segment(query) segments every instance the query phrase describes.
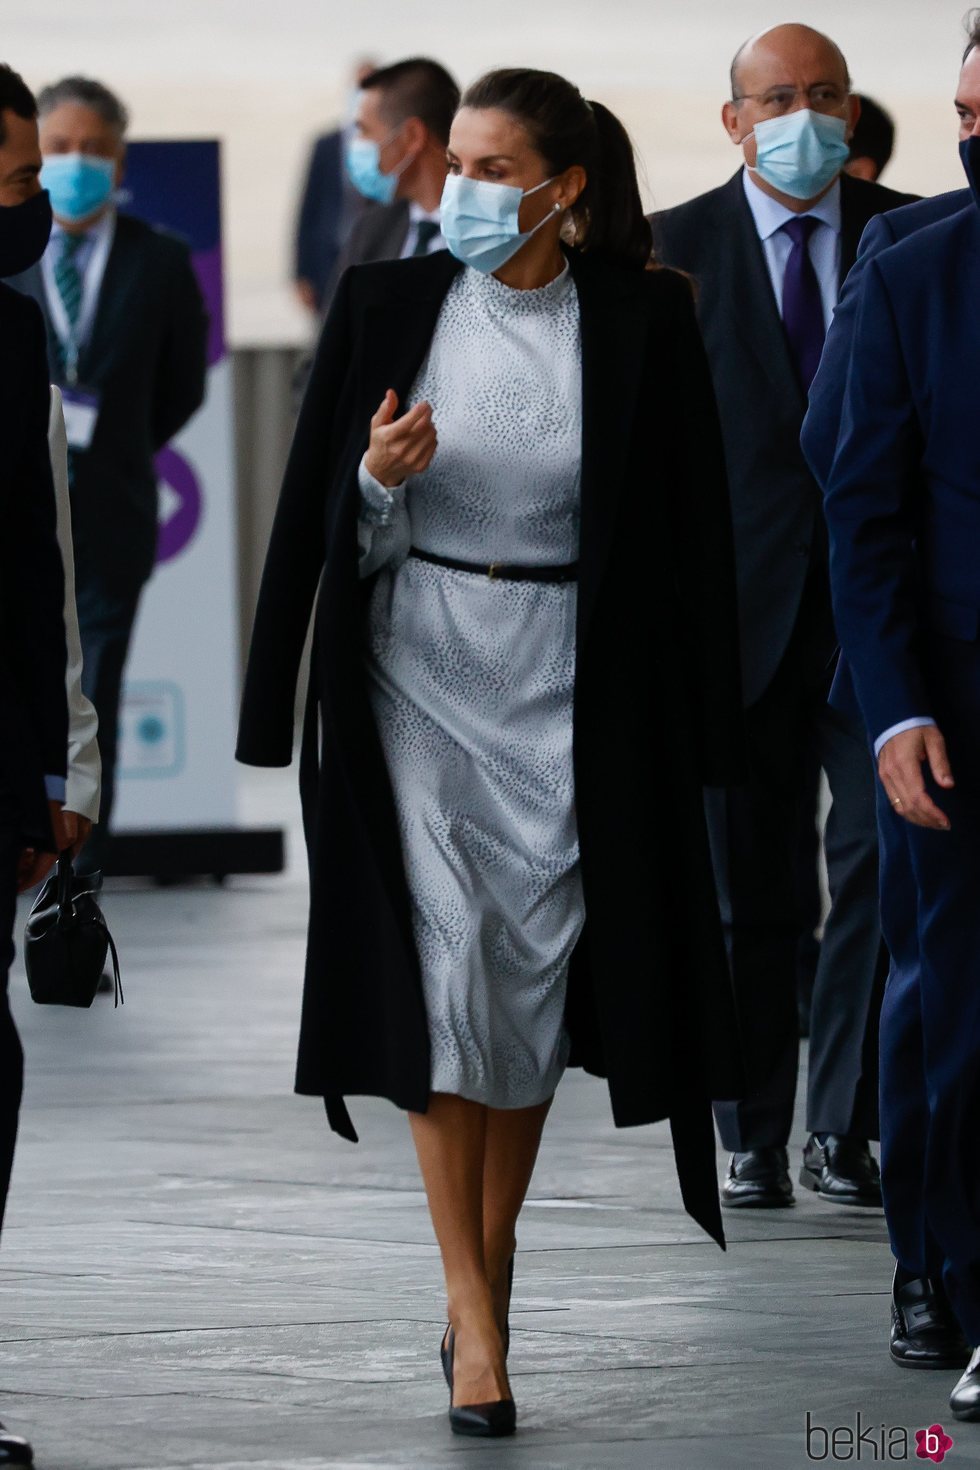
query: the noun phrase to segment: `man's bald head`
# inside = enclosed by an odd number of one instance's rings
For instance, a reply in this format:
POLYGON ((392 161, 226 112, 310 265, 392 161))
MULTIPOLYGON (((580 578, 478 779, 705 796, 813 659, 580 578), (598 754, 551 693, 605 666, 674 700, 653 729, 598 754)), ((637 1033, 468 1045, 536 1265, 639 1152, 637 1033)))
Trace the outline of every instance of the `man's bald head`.
POLYGON ((850 89, 850 77, 845 57, 838 46, 828 36, 806 25, 789 22, 772 27, 747 40, 738 50, 731 64, 731 96, 733 100, 776 84, 781 80, 792 80, 801 64, 827 71, 824 80, 837 82, 850 89), (787 67, 786 78, 778 78, 779 67, 787 67))

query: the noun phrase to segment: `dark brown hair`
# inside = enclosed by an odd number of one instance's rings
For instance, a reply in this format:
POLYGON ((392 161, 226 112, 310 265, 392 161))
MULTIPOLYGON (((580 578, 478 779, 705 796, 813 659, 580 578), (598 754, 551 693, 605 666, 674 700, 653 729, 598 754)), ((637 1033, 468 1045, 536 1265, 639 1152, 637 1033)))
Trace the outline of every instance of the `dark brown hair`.
POLYGON ((527 69, 508 69, 489 72, 466 90, 461 105, 479 110, 496 109, 507 113, 524 127, 551 175, 557 175, 578 164, 586 171, 588 183, 570 212, 576 228, 576 246, 585 253, 643 270, 653 255, 651 230, 642 208, 632 143, 622 123, 601 103, 586 101, 575 86, 557 74, 527 69))
POLYGON ((423 57, 415 57, 374 70, 361 81, 361 90, 377 90, 381 95, 381 110, 385 119, 394 125, 402 124, 411 117, 418 117, 441 144, 447 145, 452 119, 459 104, 459 87, 447 70, 437 62, 423 57))

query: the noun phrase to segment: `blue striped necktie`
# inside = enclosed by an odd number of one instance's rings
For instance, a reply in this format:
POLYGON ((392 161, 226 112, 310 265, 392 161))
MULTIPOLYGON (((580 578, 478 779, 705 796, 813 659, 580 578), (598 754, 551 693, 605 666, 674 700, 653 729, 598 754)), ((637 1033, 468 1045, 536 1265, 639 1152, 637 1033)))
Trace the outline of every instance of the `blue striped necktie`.
MULTIPOLYGON (((83 234, 72 235, 66 233, 62 237, 61 251, 55 265, 54 278, 66 315, 70 337, 74 338, 81 314, 83 294, 83 279, 77 263, 77 254, 87 237, 83 234)), ((63 346, 63 356, 67 357, 63 346)))

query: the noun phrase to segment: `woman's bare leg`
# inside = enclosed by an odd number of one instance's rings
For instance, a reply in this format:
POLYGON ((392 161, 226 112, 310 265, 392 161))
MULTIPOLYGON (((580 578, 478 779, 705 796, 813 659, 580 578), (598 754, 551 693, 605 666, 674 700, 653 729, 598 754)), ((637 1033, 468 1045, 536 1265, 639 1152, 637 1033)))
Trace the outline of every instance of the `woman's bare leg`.
POLYGON ((445 1274, 450 1320, 455 1331, 454 1402, 457 1406, 495 1401, 510 1395, 500 1333, 495 1316, 484 1251, 484 1179, 488 1108, 451 1094, 432 1093, 426 1114, 410 1113, 411 1126, 445 1274))
POLYGON ((489 1108, 487 1113, 483 1184, 483 1237, 485 1262, 499 1328, 503 1332, 507 1305, 507 1266, 514 1251, 516 1226, 533 1174, 543 1129, 553 1098, 532 1108, 508 1110, 489 1108))

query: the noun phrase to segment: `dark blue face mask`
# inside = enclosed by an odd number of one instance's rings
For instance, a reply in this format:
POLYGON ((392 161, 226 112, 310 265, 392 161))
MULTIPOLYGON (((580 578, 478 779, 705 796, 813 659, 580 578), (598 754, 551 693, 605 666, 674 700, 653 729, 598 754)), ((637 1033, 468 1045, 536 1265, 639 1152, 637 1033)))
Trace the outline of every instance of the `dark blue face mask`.
POLYGON ((52 230, 52 211, 48 192, 41 191, 18 205, 0 207, 0 279, 19 274, 38 262, 44 254, 52 230))
POLYGON ((962 163, 976 204, 980 208, 980 137, 972 136, 959 142, 959 150, 962 163))

